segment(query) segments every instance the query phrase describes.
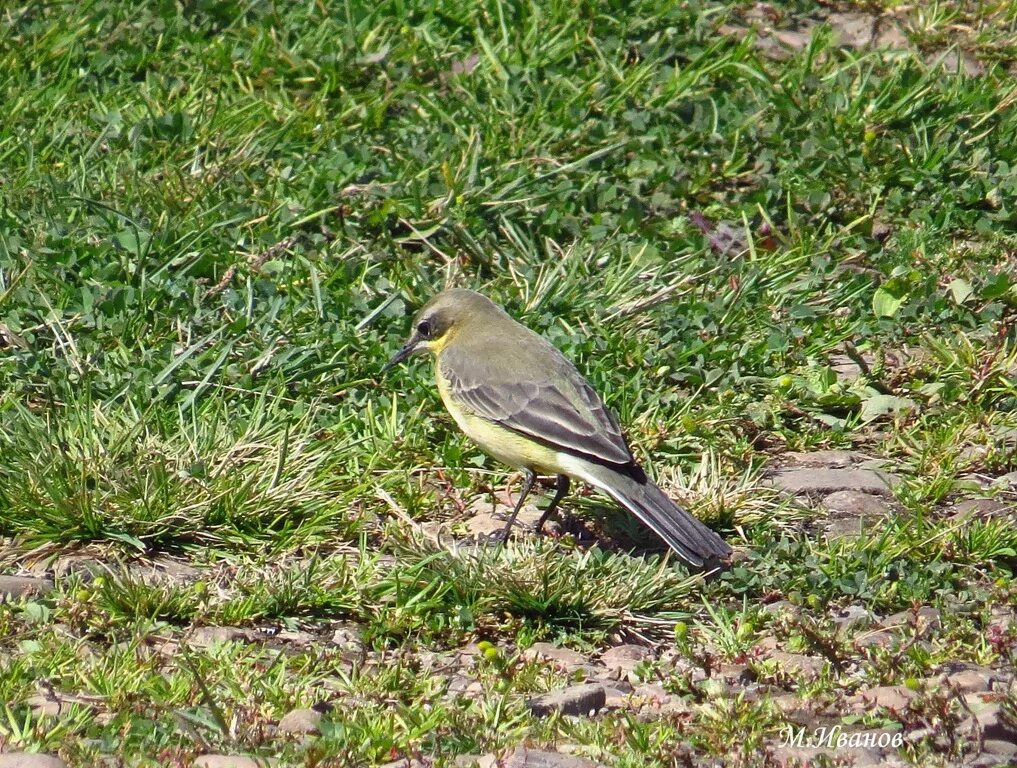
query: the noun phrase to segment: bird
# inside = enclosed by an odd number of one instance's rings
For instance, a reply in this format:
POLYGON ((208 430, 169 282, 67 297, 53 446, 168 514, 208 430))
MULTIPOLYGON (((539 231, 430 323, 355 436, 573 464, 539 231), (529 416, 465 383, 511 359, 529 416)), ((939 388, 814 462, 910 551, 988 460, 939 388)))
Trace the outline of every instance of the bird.
POLYGON ((407 340, 383 367, 383 373, 415 354, 431 353, 439 396, 458 427, 487 454, 524 474, 521 492, 500 538, 507 541, 511 528, 538 475, 556 475, 555 493, 533 529, 538 533, 570 489, 570 479, 578 479, 603 492, 642 521, 691 567, 719 564, 732 553, 731 547, 716 533, 670 499, 647 474, 634 457, 613 414, 572 362, 547 339, 520 323, 487 296, 464 288, 449 288, 435 295, 417 312, 407 340))

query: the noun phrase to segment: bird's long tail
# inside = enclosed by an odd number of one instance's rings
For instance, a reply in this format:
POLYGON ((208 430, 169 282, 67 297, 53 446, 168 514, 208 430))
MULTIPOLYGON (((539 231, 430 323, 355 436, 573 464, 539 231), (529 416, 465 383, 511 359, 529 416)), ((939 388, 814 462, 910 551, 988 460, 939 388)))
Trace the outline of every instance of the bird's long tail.
POLYGON ((647 477, 641 481, 610 467, 587 463, 584 480, 603 491, 635 515, 659 536, 681 557, 693 566, 700 567, 706 562, 716 558, 724 558, 732 552, 731 547, 717 534, 675 503, 647 477))

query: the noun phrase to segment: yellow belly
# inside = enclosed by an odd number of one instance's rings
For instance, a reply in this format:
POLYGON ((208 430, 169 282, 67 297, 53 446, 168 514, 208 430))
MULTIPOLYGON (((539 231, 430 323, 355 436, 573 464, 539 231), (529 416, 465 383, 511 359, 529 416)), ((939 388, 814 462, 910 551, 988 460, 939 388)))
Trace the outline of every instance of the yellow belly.
POLYGON ((517 469, 529 469, 539 474, 558 474, 564 472, 558 452, 524 437, 518 433, 471 413, 452 400, 447 382, 436 368, 436 380, 440 396, 446 408, 462 431, 486 453, 504 464, 517 469))

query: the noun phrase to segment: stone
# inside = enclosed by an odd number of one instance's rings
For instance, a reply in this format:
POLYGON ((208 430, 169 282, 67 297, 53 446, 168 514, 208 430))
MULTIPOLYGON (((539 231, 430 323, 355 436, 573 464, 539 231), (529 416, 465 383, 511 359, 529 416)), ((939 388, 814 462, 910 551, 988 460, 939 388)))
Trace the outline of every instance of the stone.
POLYGON ((415 758, 409 758, 407 757, 385 763, 378 766, 378 768, 428 768, 428 766, 422 761, 415 758))
POLYGON ((949 509, 951 519, 958 520, 966 518, 981 519, 988 519, 1014 513, 1014 507, 996 499, 986 498, 977 498, 959 502, 949 509))
POLYGON ((795 604, 788 600, 780 600, 764 605, 761 610, 770 615, 796 615, 801 611, 795 604))
POLYGON ((614 710, 627 709, 632 702, 630 693, 619 693, 617 689, 609 687, 606 690, 605 703, 604 708, 610 710, 614 710))
POLYGON ((532 698, 526 704, 535 717, 545 717, 557 712, 564 715, 581 716, 586 716, 594 713, 605 705, 606 695, 604 686, 596 683, 572 686, 532 698))
POLYGON ((1017 724, 1007 716, 1003 706, 1003 702, 997 700, 985 701, 981 695, 976 693, 965 695, 964 700, 968 708, 974 713, 974 717, 968 716, 958 726, 958 730, 962 733, 978 729, 985 740, 1008 741, 1017 744, 1017 724))
MULTIPOLYGON (((1017 755, 1017 741, 1012 740, 994 739, 985 739, 982 744, 982 752, 989 755, 1001 756, 1007 758, 1011 758, 1017 755)), ((1002 761, 1008 764, 1010 761, 1002 761)))
POLYGON ((216 627, 197 627, 185 638, 190 645, 197 647, 205 647, 229 642, 246 643, 256 643, 263 638, 255 631, 247 628, 224 626, 216 627))
POLYGON ((603 653, 599 662, 609 669, 620 669, 626 672, 630 672, 641 663, 651 657, 651 651, 645 647, 631 644, 627 644, 610 648, 603 653))
POLYGON ((899 480, 893 474, 870 469, 820 468, 792 468, 779 471, 765 480, 766 484, 793 494, 809 493, 816 494, 829 494, 836 491, 849 490, 880 495, 888 495, 899 480))
POLYGON ((828 662, 822 658, 808 655, 778 651, 772 651, 769 655, 770 660, 776 662, 778 666, 788 674, 801 676, 811 680, 818 678, 826 668, 828 662))
POLYGON ((319 639, 312 633, 298 630, 280 630, 270 638, 274 641, 289 644, 294 646, 303 647, 309 646, 319 639))
POLYGON ((868 528, 867 522, 861 518, 848 516, 828 521, 825 526, 823 532, 826 539, 831 542, 841 539, 854 539, 865 535, 868 528))
POLYGON ((934 64, 938 63, 948 75, 958 73, 972 77, 984 75, 984 67, 979 60, 968 52, 955 49, 950 49, 942 54, 935 54, 934 58, 930 63, 934 64))
POLYGON ((320 734, 319 726, 322 718, 322 713, 314 709, 308 708, 298 708, 287 713, 278 723, 278 732, 292 734, 320 734))
POLYGON ((83 584, 91 584, 97 577, 109 575, 112 571, 109 563, 91 556, 79 553, 68 553, 53 560, 50 567, 55 580, 60 581, 73 577, 77 579, 83 584))
POLYGON ((212 754, 199 755, 192 763, 192 768, 264 768, 275 765, 279 762, 273 758, 255 757, 243 755, 212 754))
POLYGON ((45 595, 53 589, 53 583, 50 579, 18 576, 6 576, 0 575, 0 598, 19 599, 24 597, 45 595))
POLYGON ((184 584, 196 581, 202 576, 202 571, 188 563, 169 557, 158 557, 150 562, 143 565, 137 564, 131 565, 129 569, 131 576, 140 580, 146 584, 184 584))
POLYGON ((841 490, 829 494, 822 499, 820 506, 829 512, 849 516, 859 517, 878 516, 882 517, 889 513, 889 506, 877 496, 873 494, 851 490, 841 490))
POLYGON ((66 707, 63 701, 53 697, 42 695, 34 695, 27 698, 24 702, 31 710, 33 714, 39 717, 57 717, 66 707))
POLYGON ((939 683, 956 689, 963 694, 985 692, 992 690, 992 684, 996 677, 996 673, 992 668, 975 665, 971 665, 954 671, 947 672, 938 679, 939 683))
MULTIPOLYGON (((590 663, 583 664, 569 667, 569 672, 574 678, 575 682, 586 681, 592 681, 602 679, 610 679, 610 674, 606 671, 604 667, 590 663)), ((613 684, 618 684, 617 679, 613 684)))
POLYGON ((854 639, 854 644, 856 648, 889 648, 898 642, 898 637, 895 633, 885 630, 879 630, 865 633, 854 639))
POLYGON ((888 616, 879 623, 880 627, 886 629, 896 629, 908 627, 915 628, 919 637, 926 637, 929 633, 941 629, 942 623, 940 614, 938 610, 929 606, 922 606, 916 611, 902 611, 888 616))
POLYGON ((832 751, 821 747, 802 746, 780 745, 773 749, 770 764, 779 768, 798 768, 802 766, 810 766, 822 764, 817 760, 832 761, 832 751))
POLYGON ((812 38, 812 29, 808 27, 796 30, 781 30, 773 32, 773 39, 783 47, 794 51, 801 50, 808 46, 812 38))
POLYGON ((836 376, 837 380, 845 384, 850 384, 861 378, 864 372, 861 366, 847 355, 835 354, 829 357, 830 368, 836 376))
MULTIPOLYGON (((513 510, 516 498, 505 493, 495 495, 493 505, 490 496, 477 498, 470 506, 468 510, 474 514, 462 523, 470 536, 477 539, 489 539, 500 534, 503 530, 513 510)), ((542 511, 532 501, 523 505, 513 526, 513 533, 532 528, 542 515, 542 511)), ((532 495, 531 499, 538 498, 532 495)))
POLYGON ((658 684, 644 684, 635 688, 630 699, 631 703, 638 705, 641 711, 650 711, 660 714, 682 713, 690 711, 689 705, 679 696, 668 692, 658 684))
POLYGON ((881 686, 860 691, 856 694, 847 698, 848 703, 858 709, 869 711, 876 708, 884 708, 897 711, 904 710, 912 700, 916 698, 918 694, 914 691, 904 686, 881 686))
MULTIPOLYGON (((910 49, 910 40, 897 22, 893 21, 885 23, 886 19, 880 19, 875 37, 872 43, 874 47, 883 49, 902 50, 910 49)), ((875 225, 873 228, 873 235, 875 238, 875 225)))
POLYGON ((832 619, 842 630, 846 630, 858 628, 871 625, 874 621, 874 616, 864 606, 853 604, 847 606, 841 610, 840 614, 832 619))
POLYGON ((856 13, 833 13, 825 19, 834 32, 834 38, 839 45, 856 49, 865 48, 870 44, 873 38, 874 27, 877 17, 856 13))
POLYGON ((620 680, 618 681, 614 681, 609 684, 605 684, 605 691, 606 695, 626 695, 631 694, 635 690, 633 685, 626 680, 620 680))
POLYGON ((346 650, 360 650, 363 646, 360 633, 354 624, 340 626, 334 629, 330 642, 334 645, 346 650))
POLYGON ((781 458, 788 464, 800 467, 815 467, 844 468, 849 467, 863 458, 849 451, 839 450, 817 450, 819 451, 800 452, 796 451, 784 453, 781 458))
POLYGON ((64 761, 54 756, 42 753, 11 752, 0 755, 0 768, 67 768, 64 761))
POLYGON ((503 768, 601 768, 600 764, 586 758, 554 752, 532 749, 520 746, 502 761, 503 768))
POLYGON ((633 689, 631 696, 651 702, 663 703, 667 701, 672 697, 660 684, 647 683, 649 684, 643 684, 633 689))
POLYGON ((1009 489, 1017 488, 1017 471, 1013 471, 1005 474, 994 479, 992 483, 993 486, 1009 489))
POLYGON ((496 755, 488 753, 483 755, 471 754, 465 754, 456 756, 452 764, 459 768, 498 768, 498 761, 496 755))
POLYGON ((525 659, 545 659, 569 667, 582 665, 587 661, 587 657, 579 652, 544 642, 539 642, 534 644, 522 654, 525 659))
POLYGON ((453 697, 464 694, 473 681, 468 677, 455 673, 448 678, 447 689, 447 693, 453 697))
POLYGON ((808 703, 794 694, 781 694, 776 696, 770 697, 769 701, 785 715, 789 715, 808 712, 808 703))

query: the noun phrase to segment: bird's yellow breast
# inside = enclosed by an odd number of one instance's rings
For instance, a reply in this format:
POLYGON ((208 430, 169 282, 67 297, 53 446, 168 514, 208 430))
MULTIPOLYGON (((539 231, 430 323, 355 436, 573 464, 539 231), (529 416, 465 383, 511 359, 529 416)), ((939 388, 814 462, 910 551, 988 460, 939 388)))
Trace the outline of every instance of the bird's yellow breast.
POLYGON ((453 398, 448 380, 441 373, 440 365, 435 360, 435 377, 440 396, 446 408, 462 431, 485 452, 504 464, 517 469, 529 469, 540 474, 558 474, 563 472, 559 453, 516 432, 472 413, 453 398))

